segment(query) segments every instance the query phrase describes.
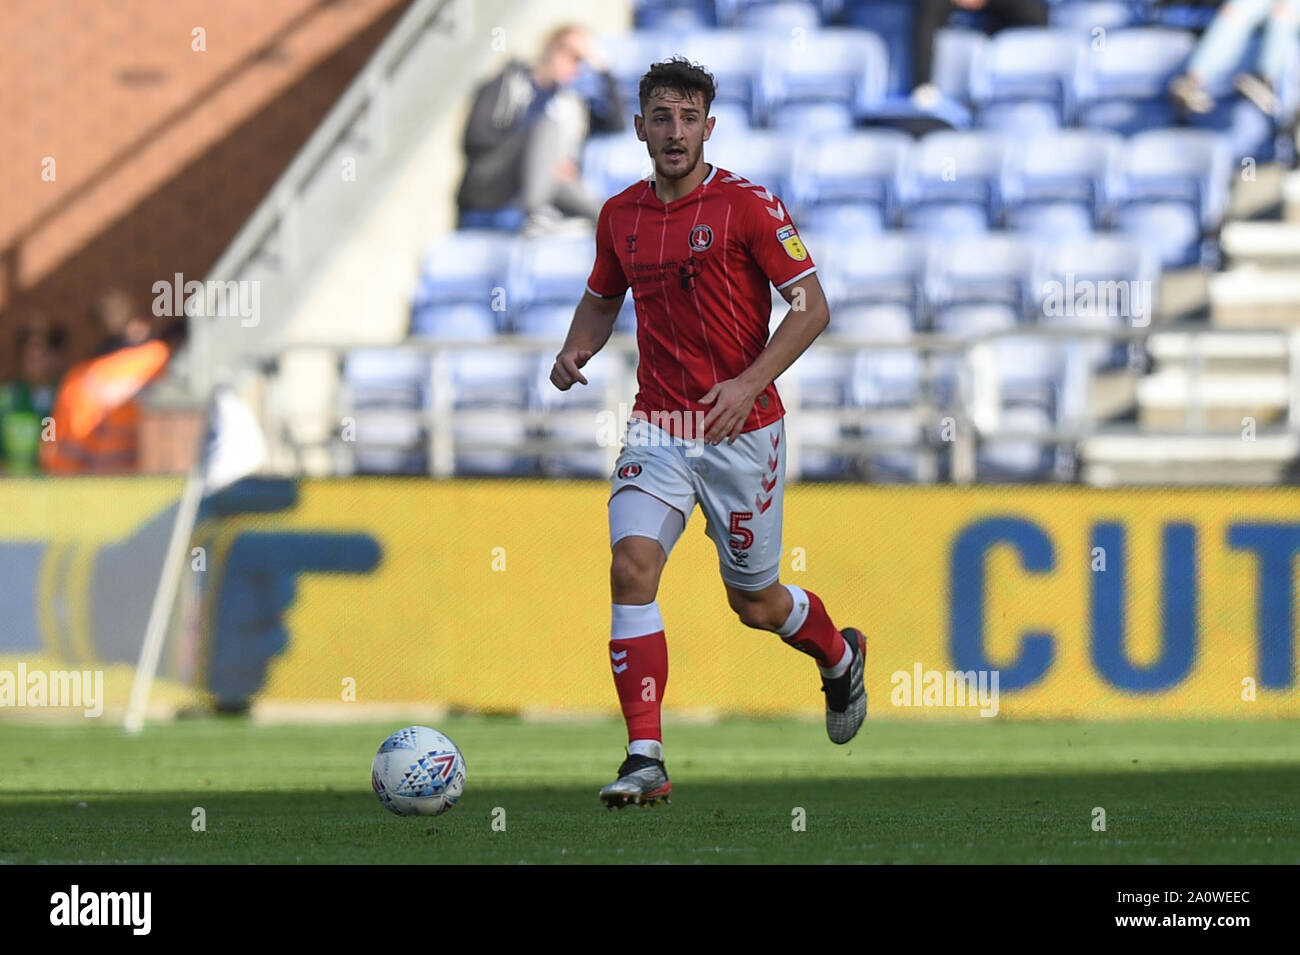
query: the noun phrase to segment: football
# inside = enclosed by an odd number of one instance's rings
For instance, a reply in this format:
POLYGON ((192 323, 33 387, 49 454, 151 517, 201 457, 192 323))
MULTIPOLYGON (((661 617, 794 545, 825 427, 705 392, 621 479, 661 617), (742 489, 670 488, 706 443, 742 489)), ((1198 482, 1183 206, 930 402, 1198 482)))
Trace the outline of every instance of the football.
POLYGON ((463 792, 466 778, 466 765, 462 753, 452 740, 437 730, 424 726, 411 726, 393 733, 380 745, 372 764, 372 786, 381 803, 395 814, 403 816, 424 815, 439 815, 453 808, 463 792))

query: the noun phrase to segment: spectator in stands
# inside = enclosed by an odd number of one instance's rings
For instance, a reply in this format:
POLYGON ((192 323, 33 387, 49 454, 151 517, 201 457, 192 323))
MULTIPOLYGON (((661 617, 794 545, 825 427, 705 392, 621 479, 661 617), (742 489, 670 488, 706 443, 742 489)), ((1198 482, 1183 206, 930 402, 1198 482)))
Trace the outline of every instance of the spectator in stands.
POLYGON ((913 101, 923 108, 931 107, 939 100, 940 92, 931 82, 935 34, 944 26, 955 11, 960 10, 983 14, 991 32, 1011 27, 1028 26, 1045 26, 1048 21, 1048 10, 1043 0, 917 0, 913 28, 913 101))
POLYGON ((171 320, 156 337, 151 324, 124 293, 111 293, 100 302, 112 304, 111 315, 128 314, 119 346, 112 349, 112 338, 98 355, 71 368, 63 377, 51 415, 53 422, 53 440, 42 441, 40 448, 41 467, 49 474, 125 474, 137 469, 140 415, 139 394, 164 371, 174 350, 184 338, 185 318, 171 320))
POLYGON ((62 370, 64 331, 40 316, 22 322, 16 334, 16 353, 20 365, 18 378, 0 387, 0 470, 11 475, 33 474, 39 470, 39 453, 43 423, 52 414, 59 377, 62 370))
POLYGON ((104 355, 123 347, 140 345, 149 338, 151 333, 151 322, 138 308, 130 296, 124 290, 113 288, 102 294, 92 309, 92 317, 101 328, 104 336, 96 352, 97 355, 104 355))
POLYGON ((581 150, 589 131, 614 132, 625 128, 622 101, 606 60, 585 30, 573 24, 556 28, 545 41, 537 64, 531 67, 519 60, 511 60, 497 77, 478 88, 465 131, 466 170, 458 192, 459 226, 516 229, 526 226, 538 232, 566 216, 596 220, 602 201, 585 190, 578 175, 581 150), (600 75, 604 91, 598 102, 589 103, 572 88, 584 61, 600 75))
POLYGON ((1195 49, 1185 72, 1171 83, 1170 94, 1184 110, 1200 114, 1210 113, 1215 107, 1215 98, 1209 89, 1215 80, 1225 77, 1240 64, 1254 33, 1264 26, 1264 37, 1256 69, 1234 76, 1234 86, 1267 114, 1276 115, 1279 107, 1277 89, 1287 70, 1294 70, 1293 54, 1297 33, 1300 29, 1300 0, 1230 0, 1221 7, 1195 49))

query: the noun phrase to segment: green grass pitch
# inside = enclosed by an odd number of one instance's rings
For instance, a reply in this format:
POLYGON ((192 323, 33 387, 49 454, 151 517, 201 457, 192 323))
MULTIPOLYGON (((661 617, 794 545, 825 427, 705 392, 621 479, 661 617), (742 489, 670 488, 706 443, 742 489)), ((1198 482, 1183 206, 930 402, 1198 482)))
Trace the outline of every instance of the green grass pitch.
POLYGON ((398 818, 382 808, 369 787, 369 761, 392 724, 271 726, 218 718, 151 725, 136 739, 110 725, 0 725, 0 863, 1084 863, 1300 863, 1300 726, 1293 722, 1066 723, 873 723, 845 748, 831 745, 817 722, 758 720, 667 727, 667 765, 675 787, 672 804, 649 809, 605 810, 595 795, 622 760, 621 723, 547 724, 504 718, 457 717, 439 723, 467 755, 468 786, 458 807, 438 818, 398 818), (1093 829, 1094 806, 1106 810, 1106 831, 1093 829), (206 832, 191 828, 197 806, 205 810, 206 832))

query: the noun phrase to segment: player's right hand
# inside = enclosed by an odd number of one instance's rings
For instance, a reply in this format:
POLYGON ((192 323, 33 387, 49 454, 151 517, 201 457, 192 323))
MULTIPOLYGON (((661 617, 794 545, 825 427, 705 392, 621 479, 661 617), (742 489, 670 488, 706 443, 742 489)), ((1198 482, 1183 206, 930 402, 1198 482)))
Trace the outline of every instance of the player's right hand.
POLYGON ((584 385, 588 384, 587 379, 579 371, 593 355, 593 351, 574 349, 569 349, 561 352, 557 357, 550 375, 551 382, 561 391, 566 391, 576 382, 580 382, 584 385))

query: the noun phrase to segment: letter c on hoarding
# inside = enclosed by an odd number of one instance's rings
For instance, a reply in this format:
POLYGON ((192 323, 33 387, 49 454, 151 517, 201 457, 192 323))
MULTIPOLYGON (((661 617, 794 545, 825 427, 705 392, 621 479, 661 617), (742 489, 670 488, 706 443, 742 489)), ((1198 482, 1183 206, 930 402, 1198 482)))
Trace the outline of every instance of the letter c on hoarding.
POLYGON ((998 669, 1001 690, 1023 688, 1042 678, 1051 664, 1054 652, 1051 634, 1041 632, 1022 633, 1020 655, 1005 665, 995 666, 986 656, 984 644, 985 592, 985 556, 996 544, 1009 544, 1019 551, 1022 565, 1027 572, 1050 573, 1054 564, 1053 546, 1046 534, 1034 523, 1017 518, 1001 517, 978 521, 963 529, 952 546, 950 558, 949 650, 956 669, 983 671, 998 669))

